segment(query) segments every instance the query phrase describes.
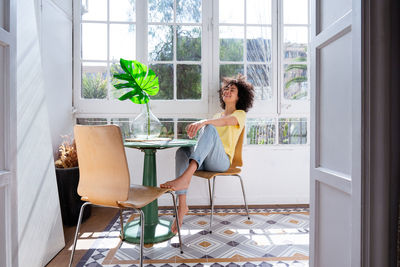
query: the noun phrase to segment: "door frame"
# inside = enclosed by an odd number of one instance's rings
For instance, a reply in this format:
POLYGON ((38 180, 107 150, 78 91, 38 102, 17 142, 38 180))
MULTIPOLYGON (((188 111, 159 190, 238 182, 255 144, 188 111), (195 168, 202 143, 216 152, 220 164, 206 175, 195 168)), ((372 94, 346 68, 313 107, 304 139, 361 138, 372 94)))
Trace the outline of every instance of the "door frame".
POLYGON ((363 168, 362 225, 362 267, 383 266, 397 266, 398 257, 397 252, 400 180, 400 170, 398 162, 400 155, 398 135, 400 128, 400 110, 399 106, 400 96, 398 90, 400 83, 400 77, 397 72, 400 68, 400 53, 398 49, 400 45, 400 19, 397 15, 400 11, 400 2, 388 0, 365 0, 363 4, 362 14, 363 18, 363 41, 362 54, 363 62, 362 66, 364 98, 363 103, 363 160, 364 164, 363 168))
POLYGON ((0 186, 5 188, 5 199, 4 204, 5 218, 5 248, 6 258, 0 264, 7 267, 18 266, 18 222, 17 218, 18 213, 17 196, 17 178, 16 174, 17 156, 17 113, 16 70, 17 72, 16 55, 17 45, 16 40, 17 32, 16 21, 16 0, 6 0, 4 3, 4 28, 0 26, 0 43, 5 49, 3 50, 5 59, 3 63, 5 80, 3 81, 4 93, 4 97, 2 101, 3 110, 0 110, 0 115, 4 120, 4 129, 2 138, 5 144, 4 151, 0 151, 5 156, 4 169, 0 171, 0 186))
POLYGON ((352 0, 350 9, 328 25, 322 30, 321 10, 322 2, 317 0, 311 0, 311 31, 312 41, 310 46, 311 60, 311 101, 311 136, 312 140, 310 162, 310 209, 311 213, 310 222, 310 266, 317 266, 320 257, 318 240, 321 233, 319 227, 321 223, 317 212, 320 208, 319 195, 321 183, 350 196, 350 224, 348 230, 350 234, 350 253, 349 262, 350 266, 362 267, 362 232, 364 219, 362 210, 363 184, 363 169, 364 165, 363 148, 364 141, 363 130, 364 126, 363 115, 363 108, 365 101, 363 91, 363 45, 364 41, 363 26, 363 11, 364 5, 362 0, 352 0), (320 166, 320 117, 320 88, 318 87, 320 82, 318 73, 320 68, 320 49, 346 35, 351 34, 351 66, 352 74, 350 82, 351 86, 351 123, 351 167, 348 174, 338 172, 320 166))

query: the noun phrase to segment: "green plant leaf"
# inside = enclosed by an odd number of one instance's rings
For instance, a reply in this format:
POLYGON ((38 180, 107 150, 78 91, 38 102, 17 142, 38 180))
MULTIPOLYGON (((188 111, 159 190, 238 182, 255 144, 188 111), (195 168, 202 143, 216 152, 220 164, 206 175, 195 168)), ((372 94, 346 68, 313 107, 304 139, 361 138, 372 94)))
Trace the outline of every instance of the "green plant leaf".
POLYGON ((304 62, 308 59, 305 57, 298 57, 294 59, 294 61, 299 62, 304 62))
POLYGON ((135 83, 130 82, 128 83, 120 83, 113 86, 117 89, 128 88, 138 89, 140 90, 139 86, 135 83))
POLYGON ((131 75, 127 74, 114 74, 113 77, 117 79, 129 81, 132 81, 133 79, 131 75))
POLYGON ((285 70, 286 72, 292 70, 307 70, 307 65, 303 64, 290 64, 290 66, 289 64, 285 70))
POLYGON ((137 61, 133 60, 134 61, 126 60, 121 58, 120 61, 121 67, 125 73, 121 74, 114 74, 113 77, 117 79, 122 80, 129 81, 126 83, 119 83, 114 85, 115 89, 128 88, 132 88, 132 91, 125 94, 118 99, 123 100, 129 99, 133 102, 139 104, 146 104, 149 100, 149 95, 156 95, 159 91, 159 83, 158 78, 153 70, 152 70, 145 65, 137 61))
POLYGON ((122 101, 128 99, 129 99, 134 96, 138 95, 138 91, 135 89, 126 93, 120 97, 118 99, 122 101))
POLYGON ((139 95, 131 97, 130 99, 133 103, 138 104, 147 104, 145 103, 149 102, 149 97, 147 95, 141 94, 143 95, 139 95))
POLYGON ((290 87, 291 85, 295 83, 299 83, 307 81, 307 77, 301 76, 299 77, 295 77, 290 80, 287 83, 286 81, 285 87, 286 89, 290 87))

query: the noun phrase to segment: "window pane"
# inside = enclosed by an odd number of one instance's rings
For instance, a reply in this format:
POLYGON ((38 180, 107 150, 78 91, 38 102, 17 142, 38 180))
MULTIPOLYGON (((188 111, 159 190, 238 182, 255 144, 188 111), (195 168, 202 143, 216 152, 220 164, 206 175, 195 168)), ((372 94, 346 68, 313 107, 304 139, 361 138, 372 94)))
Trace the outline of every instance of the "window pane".
POLYGON ((239 27, 221 26, 219 30, 220 46, 220 61, 243 61, 243 49, 244 31, 244 27, 239 27))
POLYGON ((109 2, 110 6, 110 20, 113 21, 117 21, 132 22, 136 20, 135 4, 135 0, 113 0, 109 2))
POLYGON ((306 144, 307 142, 307 119, 305 118, 282 118, 280 119, 279 120, 279 144, 306 144))
POLYGON ((153 64, 155 65, 150 65, 150 68, 155 72, 158 77, 159 81, 159 85, 160 89, 157 95, 153 96, 151 96, 151 99, 173 99, 173 84, 174 80, 173 69, 173 65, 171 64, 153 64))
POLYGON ((222 23, 244 23, 244 0, 220 0, 219 3, 219 22, 222 23))
POLYGON ((271 73, 271 69, 269 65, 259 65, 249 64, 247 67, 247 73, 248 81, 254 85, 256 99, 261 100, 271 100, 272 98, 272 86, 271 73))
POLYGON ((82 59, 91 60, 107 60, 107 24, 89 23, 82 23, 82 59))
POLYGON ((172 26, 149 26, 148 46, 149 52, 149 61, 171 61, 173 58, 173 30, 172 26))
POLYGON ((295 100, 303 99, 307 97, 308 90, 307 71, 307 65, 303 64, 290 64, 288 65, 284 65, 284 99, 295 100))
MULTIPOLYGON (((187 136, 186 126, 194 122, 199 121, 199 119, 187 118, 189 119, 178 119, 177 126, 177 138, 180 139, 189 139, 188 134, 187 136)), ((198 134, 198 132, 196 136, 194 139, 197 139, 198 134)))
POLYGON ((288 59, 298 61, 307 61, 307 55, 308 33, 308 27, 284 27, 284 59, 288 59))
POLYGON ((274 144, 275 142, 275 120, 273 119, 255 119, 249 118, 251 119, 247 119, 246 125, 247 137, 247 144, 274 144))
POLYGON ((202 89, 201 82, 201 65, 189 65, 177 64, 177 99, 201 99, 201 93, 202 89))
POLYGON ((87 99, 105 99, 107 96, 107 77, 106 73, 107 65, 106 63, 97 63, 83 62, 81 66, 82 66, 81 71, 81 97, 87 99))
POLYGON ((174 137, 174 122, 172 118, 159 118, 159 119, 162 124, 161 133, 160 132, 160 137, 167 137, 173 139, 174 137))
POLYGON ((247 5, 246 10, 247 10, 246 23, 251 24, 271 24, 271 0, 248 0, 246 1, 247 5))
POLYGON ((173 11, 174 1, 172 0, 149 0, 148 7, 149 11, 148 15, 149 19, 149 22, 173 22, 173 11))
POLYGON ((227 77, 231 77, 235 76, 239 73, 244 74, 244 65, 242 64, 223 64, 225 65, 220 65, 220 81, 222 81, 222 78, 227 77))
POLYGON ((202 0, 177 0, 177 22, 188 23, 199 23, 202 21, 201 12, 202 9, 201 4, 202 6, 202 0))
POLYGON ((132 60, 136 58, 135 54, 136 48, 136 40, 135 25, 131 24, 110 24, 110 60, 117 61, 121 58, 132 60))
POLYGON ((308 0, 283 0, 283 23, 286 24, 308 24, 308 0))
POLYGON ((132 119, 126 118, 112 118, 111 120, 111 124, 117 125, 120 127, 123 139, 132 138, 133 138, 132 134, 131 125, 132 120, 133 122, 133 117, 132 119))
POLYGON ((77 124, 82 125, 106 125, 107 123, 107 119, 103 118, 77 118, 77 124))
POLYGON ((177 26, 177 60, 197 61, 201 61, 201 27, 193 26, 177 26))
POLYGON ((272 52, 271 31, 271 27, 253 27, 249 26, 247 29, 247 60, 251 62, 271 62, 272 52))
POLYGON ((81 3, 81 10, 82 20, 102 21, 106 21, 107 19, 107 0, 82 0, 81 3))

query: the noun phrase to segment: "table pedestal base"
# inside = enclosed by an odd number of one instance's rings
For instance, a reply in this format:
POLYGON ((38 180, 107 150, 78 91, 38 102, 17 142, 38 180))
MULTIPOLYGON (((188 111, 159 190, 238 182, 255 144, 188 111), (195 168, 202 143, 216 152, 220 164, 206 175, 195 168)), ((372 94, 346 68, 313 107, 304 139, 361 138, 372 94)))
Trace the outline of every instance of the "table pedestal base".
MULTIPOLYGON (((176 234, 171 232, 171 228, 172 222, 168 220, 164 219, 159 219, 158 224, 145 224, 144 237, 144 244, 150 244, 162 242, 171 238, 176 234)), ((140 233, 141 229, 140 224, 140 219, 135 219, 134 221, 128 222, 124 228, 125 236, 125 240, 128 242, 138 244, 140 243, 140 233)))

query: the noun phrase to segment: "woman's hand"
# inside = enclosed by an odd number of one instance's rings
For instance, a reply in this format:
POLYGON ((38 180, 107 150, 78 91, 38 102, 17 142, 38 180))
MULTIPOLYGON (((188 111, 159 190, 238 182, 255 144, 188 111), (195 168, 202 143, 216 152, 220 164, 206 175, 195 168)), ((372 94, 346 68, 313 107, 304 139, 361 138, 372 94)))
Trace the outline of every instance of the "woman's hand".
POLYGON ((205 125, 206 125, 206 120, 202 120, 197 122, 189 124, 186 128, 187 133, 190 139, 191 139, 196 136, 197 132, 205 125))

